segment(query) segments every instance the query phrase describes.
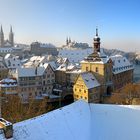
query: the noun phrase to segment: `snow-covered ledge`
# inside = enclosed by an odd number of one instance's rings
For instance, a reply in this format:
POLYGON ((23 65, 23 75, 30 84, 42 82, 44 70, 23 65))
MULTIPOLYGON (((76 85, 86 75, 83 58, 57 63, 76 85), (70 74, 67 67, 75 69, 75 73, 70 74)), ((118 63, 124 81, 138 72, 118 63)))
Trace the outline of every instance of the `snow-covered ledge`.
MULTIPOLYGON (((51 112, 37 117, 32 119, 15 124, 14 125, 14 131, 13 140, 66 140, 64 139, 71 140, 136 140, 140 138, 140 106, 132 106, 112 105, 94 104, 90 104, 81 100, 60 109, 55 110, 51 112)), ((1 140, 5 140, 3 134, 0 134, 0 138, 1 140)))

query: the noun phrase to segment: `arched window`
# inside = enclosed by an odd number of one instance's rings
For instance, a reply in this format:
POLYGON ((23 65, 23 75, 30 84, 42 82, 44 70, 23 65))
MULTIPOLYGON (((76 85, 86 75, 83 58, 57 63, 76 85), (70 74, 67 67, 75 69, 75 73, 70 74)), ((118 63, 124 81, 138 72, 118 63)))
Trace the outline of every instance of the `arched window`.
POLYGON ((98 67, 96 67, 95 71, 98 73, 99 69, 98 71, 98 67))

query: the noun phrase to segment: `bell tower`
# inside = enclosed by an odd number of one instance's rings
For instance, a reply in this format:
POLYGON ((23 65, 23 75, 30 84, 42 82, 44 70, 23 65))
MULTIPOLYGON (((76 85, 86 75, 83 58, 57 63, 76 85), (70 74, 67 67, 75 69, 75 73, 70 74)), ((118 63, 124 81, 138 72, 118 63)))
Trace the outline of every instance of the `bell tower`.
POLYGON ((96 28, 96 34, 93 40, 94 52, 100 52, 100 37, 98 35, 98 28, 96 28))

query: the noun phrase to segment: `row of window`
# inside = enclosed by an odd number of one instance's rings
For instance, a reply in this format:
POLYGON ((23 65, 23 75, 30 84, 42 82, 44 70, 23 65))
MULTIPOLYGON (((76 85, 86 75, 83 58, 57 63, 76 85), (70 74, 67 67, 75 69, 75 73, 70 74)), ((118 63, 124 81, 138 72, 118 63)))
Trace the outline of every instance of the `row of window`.
MULTIPOLYGON (((27 87, 25 88, 21 88, 21 91, 34 91, 35 89, 36 88, 27 87)), ((45 87, 45 93, 47 90, 51 90, 51 87, 49 85, 46 89, 45 87)), ((44 91, 42 87, 37 87, 37 90, 41 90, 44 91)))
POLYGON ((126 69, 131 68, 134 66, 132 65, 127 65, 129 66, 125 66, 114 68, 113 67, 113 72, 126 69))
POLYGON ((43 84, 43 85, 53 83, 56 81, 53 79, 51 80, 47 80, 47 83, 44 79, 43 84))
MULTIPOLYGON (((97 66, 95 69, 96 74, 97 73, 99 72, 99 68, 97 66)), ((90 68, 86 67, 86 71, 89 71, 89 69, 90 68)))
MULTIPOLYGON (((22 81, 31 80, 35 80, 37 78, 35 77, 20 77, 21 82, 22 81)), ((49 73, 47 76, 47 78, 54 77, 54 74, 50 75, 49 73)), ((46 77, 46 75, 43 75, 44 80, 46 77)), ((38 79, 41 79, 41 77, 38 77, 38 79)))
POLYGON ((87 97, 79 96, 80 95, 75 95, 74 97, 79 99, 83 99, 87 100, 87 97))
POLYGON ((35 83, 27 83, 29 84, 25 83, 21 83, 20 86, 30 86, 28 85, 33 86, 37 84, 35 83))
POLYGON ((0 50, 1 54, 2 53, 12 52, 12 50, 0 50))
POLYGON ((18 88, 14 87, 5 87, 7 88, 3 87, 2 86, 1 90, 9 91, 12 90, 16 90, 18 88))
MULTIPOLYGON (((82 91, 81 89, 76 89, 75 87, 75 91, 83 92, 82 91)), ((85 91, 84 89, 84 93, 87 93, 86 89, 85 91)))
POLYGON ((0 66, 0 68, 6 68, 4 66, 0 66))
MULTIPOLYGON (((76 88, 74 89, 75 90, 75 92, 79 92, 82 93, 83 91, 82 89, 78 89, 76 88)), ((95 87, 94 90, 95 92, 98 92, 98 88, 95 87)), ((84 93, 87 93, 88 91, 87 90, 84 90, 84 93)), ((90 91, 89 92, 90 92, 90 91)))
MULTIPOLYGON (((11 64, 8 64, 8 66, 11 66, 11 64)), ((20 65, 21 64, 17 64, 19 67, 20 65)), ((15 64, 12 65, 15 66, 17 65, 15 64)))
MULTIPOLYGON (((48 74, 47 77, 47 78, 54 77, 54 74, 50 74, 52 75, 48 74)), ((43 79, 46 79, 46 75, 43 75, 43 79)))
POLYGON ((29 90, 30 91, 34 91, 34 88, 29 87, 27 88, 21 88, 21 91, 25 91, 29 90))
POLYGON ((21 77, 20 80, 21 81, 31 80, 35 80, 35 77, 21 77))

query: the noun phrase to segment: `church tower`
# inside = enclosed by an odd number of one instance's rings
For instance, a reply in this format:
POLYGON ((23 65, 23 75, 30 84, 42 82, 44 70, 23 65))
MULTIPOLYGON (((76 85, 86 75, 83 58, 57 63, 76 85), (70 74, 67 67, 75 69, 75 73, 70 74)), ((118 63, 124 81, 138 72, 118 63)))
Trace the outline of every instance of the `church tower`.
POLYGON ((14 47, 14 34, 12 30, 12 25, 10 28, 9 38, 9 42, 10 42, 12 47, 14 47))
POLYGON ((2 26, 1 24, 0 35, 0 47, 4 47, 4 35, 2 27, 2 26))
POLYGON ((93 40, 94 40, 93 44, 94 48, 94 52, 100 52, 100 37, 98 35, 98 28, 96 28, 96 34, 93 40))
POLYGON ((66 39, 66 45, 70 44, 69 43, 68 36, 66 39))
POLYGON ((69 43, 71 43, 71 38, 69 36, 69 43))

